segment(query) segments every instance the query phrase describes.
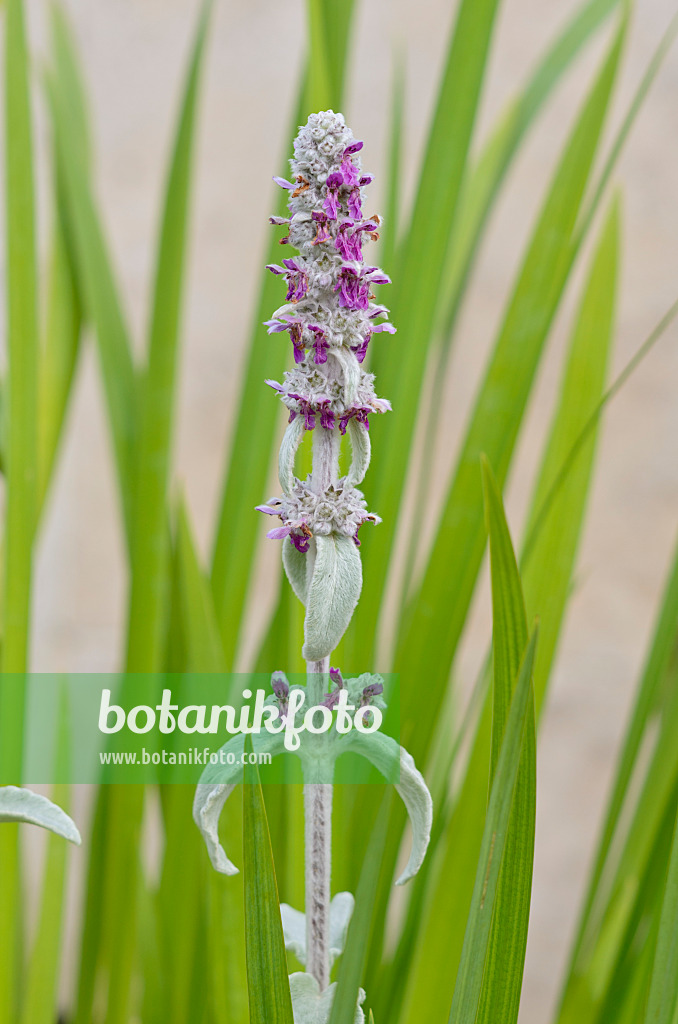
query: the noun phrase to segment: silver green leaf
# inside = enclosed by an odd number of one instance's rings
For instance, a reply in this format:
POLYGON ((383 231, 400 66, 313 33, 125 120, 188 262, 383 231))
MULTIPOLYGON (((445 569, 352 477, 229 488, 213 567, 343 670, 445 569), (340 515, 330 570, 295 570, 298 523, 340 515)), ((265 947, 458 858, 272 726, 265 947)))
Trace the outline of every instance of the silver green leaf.
MULTIPOLYGON (((349 892, 341 892, 334 896, 330 904, 330 920, 329 957, 331 966, 344 949, 348 927, 355 904, 354 896, 349 892)), ((292 952, 302 965, 306 966, 306 917, 304 913, 293 908, 284 902, 280 907, 286 950, 292 952)))
POLYGON ((81 837, 75 824, 65 812, 46 797, 15 786, 0 787, 0 822, 24 822, 43 827, 77 845, 81 844, 81 837))
MULTIPOLYGON (((242 756, 244 752, 245 735, 239 734, 232 737, 221 749, 224 754, 224 761, 232 760, 233 763, 210 764, 205 770, 197 787, 193 805, 193 818, 204 839, 212 865, 218 872, 228 875, 237 874, 239 869, 230 861, 219 841, 218 831, 219 819, 225 803, 237 784, 242 783, 243 769, 242 756), (231 760, 228 755, 234 755, 231 760)), ((263 732, 252 735, 252 747, 255 752, 279 753, 285 747, 282 735, 263 732)))
POLYGON ((430 838, 432 822, 432 799, 423 777, 417 768, 411 755, 392 738, 378 732, 365 735, 352 730, 346 737, 344 749, 351 750, 369 760, 388 780, 393 782, 406 807, 410 819, 413 837, 411 854, 405 869, 397 881, 396 885, 403 885, 417 873, 424 859, 430 838), (399 780, 394 780, 394 765, 398 766, 399 780))
POLYGON ((296 454, 305 432, 305 421, 303 416, 297 415, 287 426, 282 441, 279 454, 279 466, 278 470, 279 480, 284 493, 290 495, 295 485, 294 468, 296 454))
POLYGON ((364 425, 354 418, 348 421, 348 431, 351 444, 352 457, 351 464, 347 477, 347 483, 353 486, 357 486, 363 481, 370 463, 371 451, 369 432, 364 425))
POLYGON ((308 572, 311 563, 307 553, 301 553, 287 538, 282 541, 282 559, 285 572, 289 582, 295 594, 302 604, 306 605, 309 587, 308 572))
POLYGON ((336 648, 348 625, 358 601, 362 585, 362 567, 358 550, 352 538, 341 535, 315 536, 316 551, 312 577, 307 599, 305 623, 305 641, 302 653, 305 660, 313 662, 320 661, 327 656, 336 648))
MULTIPOLYGON (((310 974, 298 972, 293 974, 289 977, 293 1009, 294 1024, 328 1024, 330 1017, 337 982, 333 983, 321 993, 316 979, 310 974)), ((353 1024, 364 1024, 365 1017, 360 1005, 365 1001, 365 992, 360 988, 353 1024)))

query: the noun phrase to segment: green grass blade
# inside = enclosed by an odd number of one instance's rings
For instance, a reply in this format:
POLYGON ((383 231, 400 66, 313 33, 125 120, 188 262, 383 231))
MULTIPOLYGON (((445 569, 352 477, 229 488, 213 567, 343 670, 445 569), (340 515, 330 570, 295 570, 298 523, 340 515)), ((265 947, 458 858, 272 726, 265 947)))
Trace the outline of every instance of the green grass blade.
POLYGON ((678 920, 678 821, 675 828, 663 903, 650 990, 644 1024, 673 1024, 678 1010, 678 930, 675 925, 678 920))
MULTIPOLYGON (((6 199, 6 241, 8 320, 8 377, 6 423, 7 496, 5 518, 4 632, 2 650, 2 668, 4 672, 23 672, 26 668, 28 655, 30 590, 32 571, 32 551, 37 509, 37 427, 38 347, 36 257, 33 156, 27 44, 22 0, 12 0, 7 4, 5 49, 6 199)), ((21 687, 17 685, 16 709, 20 717, 12 719, 13 728, 21 729, 21 687)))
POLYGON ((498 0, 463 0, 458 12, 430 130, 409 227, 400 248, 401 256, 393 268, 394 285, 387 298, 398 333, 383 343, 382 354, 372 352, 373 366, 378 375, 380 394, 387 395, 398 415, 390 418, 384 433, 382 424, 375 423, 375 451, 383 441, 399 457, 374 461, 369 480, 370 507, 389 511, 389 515, 363 546, 364 580, 361 610, 346 638, 346 661, 361 668, 371 665, 376 633, 376 624, 388 561, 397 525, 397 517, 413 434, 428 348, 432 339, 442 272, 458 204, 498 4, 498 0))
MULTIPOLYGON (((4 398, 6 482, 3 599, 3 631, 0 661, 3 672, 25 672, 28 658, 33 544, 37 507, 37 405, 38 349, 36 257, 32 136, 28 60, 22 0, 7 0, 5 30, 5 155, 8 376, 4 398)), ((19 971, 22 965, 20 875, 17 826, 5 826, 0 837, 0 919, 0 1024, 14 1024, 19 971)), ((18 783, 21 765, 25 707, 25 687, 20 677, 6 678, 0 687, 0 782, 18 783)))
POLYGON ((593 907, 634 772, 640 750, 660 700, 661 688, 666 676, 678 630, 678 546, 665 588, 654 633, 619 757, 616 774, 609 801, 593 868, 591 872, 576 939, 573 946, 568 977, 572 976, 575 963, 581 954, 584 935, 589 928, 593 907))
POLYGON ((676 794, 678 790, 678 749, 674 740, 678 729, 678 672, 675 665, 664 683, 665 692, 658 715, 658 734, 645 771, 642 761, 630 808, 625 807, 625 815, 605 866, 605 873, 598 886, 579 949, 564 990, 558 1021, 562 1024, 597 1020, 615 990, 623 960, 640 919, 645 913, 645 898, 643 894, 643 879, 656 882, 658 874, 665 873, 670 839, 676 812, 676 794), (661 845, 667 819, 670 819, 669 840, 661 845), (655 852, 658 847, 664 850, 658 861, 655 852))
POLYGON ((619 203, 614 201, 602 229, 570 343, 560 396, 535 489, 526 531, 528 538, 539 518, 539 531, 522 560, 522 576, 529 614, 540 618, 540 644, 535 666, 535 696, 538 710, 542 702, 571 588, 572 575, 592 476, 598 428, 590 432, 569 467, 567 479, 543 518, 541 512, 560 470, 602 396, 613 333, 618 271, 619 233, 619 203))
POLYGON ((50 105, 56 150, 65 198, 64 216, 71 229, 78 277, 88 317, 96 331, 116 463, 122 507, 128 538, 131 539, 132 464, 136 426, 136 383, 131 342, 101 221, 96 208, 89 175, 88 144, 82 121, 84 102, 76 85, 80 81, 74 50, 62 11, 56 5, 52 10, 52 40, 54 69, 47 77, 47 93, 50 105))
POLYGON ((276 879, 263 795, 256 766, 246 765, 243 793, 244 875, 245 905, 245 939, 250 1015, 251 1024, 294 1024, 276 879))
POLYGON ((442 330, 444 347, 448 351, 456 318, 486 224, 504 180, 522 141, 561 79, 592 35, 619 5, 621 0, 589 0, 575 14, 541 60, 522 91, 510 104, 471 168, 463 186, 458 223, 451 242, 444 279, 448 298, 442 306, 442 330))
MULTIPOLYGON (((426 418, 428 436, 435 431, 444 399, 445 384, 456 324, 483 235, 500 190, 524 139, 551 94, 593 33, 618 5, 620 0, 589 0, 567 24, 541 61, 518 96, 513 99, 467 174, 463 185, 458 220, 452 236, 443 277, 443 297, 440 301, 438 333, 441 337, 440 347, 433 357, 437 363, 429 396, 423 414, 426 418)), ((417 473, 417 509, 415 521, 424 516, 428 498, 428 484, 433 472, 434 446, 425 446, 417 473)), ((405 581, 409 583, 418 548, 418 538, 415 532, 410 545, 405 581)))
MULTIPOLYGON (((22 1024, 53 1024, 57 1004, 66 877, 69 855, 68 845, 58 836, 50 835, 47 841, 47 851, 43 877, 38 926, 30 957, 24 989, 25 997, 22 1009, 22 1024)), ((67 724, 67 705, 63 700, 61 710, 56 759, 56 778, 63 779, 68 777, 70 739, 67 724)), ((51 800, 68 812, 70 800, 70 785, 60 782, 53 787, 51 800)))
MULTIPOLYGON (((488 943, 488 952, 477 1018, 478 1022, 514 1024, 518 1018, 529 918, 534 850, 536 806, 536 749, 534 715, 533 709, 528 716, 500 873, 498 877, 494 911, 488 943)), ((528 639, 525 605, 518 569, 500 493, 487 462, 483 459, 483 481, 487 525, 489 533, 493 615, 493 698, 491 764, 491 783, 499 760, 503 735, 506 729, 514 686, 528 639)))
POLYGON ((307 0, 307 20, 309 36, 309 47, 310 51, 306 85, 306 113, 328 109, 331 104, 332 87, 328 55, 329 51, 324 16, 324 7, 323 0, 307 0))
POLYGON ((421 720, 421 708, 417 715, 417 736, 408 736, 407 722, 414 720, 405 712, 405 744, 414 743, 414 756, 418 758, 436 717, 451 664, 463 628, 485 546, 482 518, 482 490, 477 461, 483 451, 493 466, 500 484, 505 480, 536 371, 551 324, 563 292, 574 257, 572 242, 578 213, 607 111, 626 27, 623 22, 573 130, 538 219, 483 382, 477 398, 418 597, 405 613, 397 659, 397 670, 412 678, 428 660, 428 651, 436 650, 430 700, 427 704, 425 725, 421 720))
POLYGON ((517 778, 529 722, 534 723, 531 680, 537 633, 535 631, 525 652, 516 682, 491 792, 462 952, 449 1019, 450 1024, 476 1024, 489 943, 491 924, 517 778))
POLYGON ((332 102, 336 103, 336 109, 342 109, 343 104, 344 88, 351 29, 354 21, 355 0, 343 0, 339 5, 333 0, 322 0, 326 46, 326 57, 328 64, 332 102))
POLYGON ((79 351, 82 321, 78 295, 62 225, 58 216, 54 227, 47 293, 47 308, 39 372, 38 469, 37 504, 39 514, 43 506, 53 469, 64 422, 79 351))
POLYGON ((180 602, 185 639, 188 672, 218 672, 225 671, 223 651, 210 587, 199 563, 185 506, 182 501, 178 514, 177 541, 180 588, 180 602))
POLYGON ((388 161, 387 196, 385 207, 385 219, 384 226, 380 232, 382 238, 380 258, 384 268, 388 274, 395 264, 400 216, 400 210, 404 124, 405 90, 405 67, 403 59, 399 56, 394 65, 388 161))
POLYGON ((169 170, 159 242, 149 341, 148 364, 141 383, 138 453, 135 464, 134 523, 132 538, 132 580, 129 607, 127 666, 129 671, 156 671, 160 666, 168 588, 168 538, 166 520, 166 504, 174 412, 179 336, 186 259, 189 204, 197 102, 210 5, 208 1, 203 7, 189 65, 169 170))
POLYGON ((370 838, 363 864, 357 889, 355 907, 349 926, 345 950, 340 961, 337 979, 337 987, 328 1024, 353 1024, 374 907, 373 897, 381 871, 387 836, 386 825, 392 803, 392 793, 388 792, 384 799, 370 838))

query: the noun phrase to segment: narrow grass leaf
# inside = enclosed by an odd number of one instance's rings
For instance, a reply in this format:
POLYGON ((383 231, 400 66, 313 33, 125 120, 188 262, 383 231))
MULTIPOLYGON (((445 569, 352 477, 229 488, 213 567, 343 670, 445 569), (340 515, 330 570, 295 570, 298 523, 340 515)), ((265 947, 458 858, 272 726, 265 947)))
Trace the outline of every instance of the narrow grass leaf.
MULTIPOLYGON (((68 844, 58 835, 50 835, 48 839, 37 930, 31 951, 24 988, 25 995, 21 1018, 22 1024, 53 1024, 58 1000, 66 878, 69 855, 68 844)), ((70 741, 67 704, 64 698, 61 703, 54 776, 60 780, 68 777, 70 741)), ((56 805, 68 813, 70 798, 70 786, 62 781, 52 788, 51 798, 56 805)))
POLYGON ((678 545, 662 598, 652 639, 619 756, 615 777, 608 804, 594 863, 591 871, 576 938, 572 948, 570 971, 581 950, 584 933, 587 929, 595 898, 627 795, 641 748, 653 715, 656 711, 662 686, 665 679, 678 630, 678 545))
POLYGON ((658 719, 658 736, 649 754, 647 766, 639 765, 639 778, 629 807, 625 811, 625 821, 607 860, 605 873, 597 889, 580 946, 565 986, 558 1018, 559 1024, 574 1024, 578 1021, 597 1018, 614 992, 621 964, 638 921, 638 914, 643 914, 646 901, 642 894, 643 879, 649 876, 656 881, 658 872, 665 872, 671 833, 676 812, 676 793, 678 789, 678 749, 674 740, 678 729, 678 670, 674 664, 664 682, 665 693, 658 719), (664 859, 657 862, 654 853, 666 828, 667 817, 671 820, 668 841, 664 844, 664 859))
POLYGON ((182 500, 178 513, 177 538, 180 590, 179 595, 185 638, 188 671, 199 672, 218 672, 225 671, 224 657, 211 590, 199 562, 185 505, 182 500))
POLYGON ((599 419, 569 467, 567 479, 543 518, 541 512, 561 468, 602 396, 613 334, 618 275, 620 220, 619 203, 614 200, 602 228, 570 342, 560 395, 531 504, 526 533, 529 538, 539 517, 539 531, 522 559, 522 576, 529 614, 540 618, 540 643, 535 666, 535 698, 539 709, 543 699, 571 587, 572 577, 593 470, 599 419))
MULTIPOLYGON (((477 1020, 488 1024, 500 1020, 505 1024, 516 1024, 519 1010, 529 919, 534 851, 536 807, 536 746, 533 709, 528 716, 497 888, 477 1020)), ((517 564, 500 494, 488 463, 483 459, 483 482, 486 518, 489 537, 493 616, 493 693, 491 767, 491 783, 499 760, 502 741, 507 724, 514 686, 528 639, 525 605, 517 564)))
POLYGON ((678 821, 675 828, 663 902, 649 996, 645 1018, 645 1024, 673 1024, 678 1010, 678 930, 676 926, 678 919, 678 821))
POLYGON ((397 518, 413 435, 427 352, 432 339, 444 262, 458 206, 497 8, 499 0, 463 0, 457 15, 429 133, 410 222, 393 273, 394 285, 387 299, 398 333, 383 343, 383 356, 372 356, 381 392, 388 396, 398 414, 389 421, 386 433, 375 423, 376 444, 385 439, 398 458, 377 460, 368 482, 371 506, 390 511, 364 548, 365 584, 361 612, 346 640, 346 657, 349 662, 370 665, 373 657, 377 621, 390 551, 395 536, 397 518))
POLYGON ((386 827, 392 803, 392 795, 390 791, 383 799, 379 814, 375 823, 363 862, 357 889, 355 907, 349 926, 345 949, 340 961, 337 979, 337 987, 328 1024, 354 1024, 354 1019, 371 925, 375 908, 373 896, 382 867, 387 835, 386 827))
POLYGON ((404 714, 404 742, 414 746, 416 758, 420 758, 439 709, 451 663, 465 623, 485 545, 482 517, 482 491, 477 460, 485 452, 501 484, 505 481, 534 377, 555 312, 562 296, 574 255, 572 241, 577 217, 610 100, 626 26, 623 22, 576 122, 541 210, 471 417, 418 596, 405 611, 396 664, 399 671, 413 678, 429 660, 428 651, 436 650, 430 699, 427 703, 425 724, 417 715, 417 735, 410 737, 406 726, 412 715, 404 714))
POLYGON ((61 219, 57 213, 55 219, 47 289, 47 305, 39 371, 38 468, 37 507, 39 516, 43 506, 54 466, 74 377, 80 344, 82 318, 77 289, 61 219))
POLYGON ((293 1018, 285 948, 279 905, 278 892, 263 795, 257 768, 246 764, 243 791, 243 805, 245 920, 245 938, 250 1016, 251 1024, 293 1024, 293 1018))
POLYGON ((589 0, 571 18, 537 66, 520 94, 511 102, 468 172, 463 185, 458 222, 452 237, 444 277, 446 300, 441 306, 442 339, 445 350, 449 350, 456 318, 486 224, 503 183, 523 140, 552 93, 592 35, 620 4, 621 0, 589 0))
POLYGON ((168 175, 158 249, 149 342, 148 364, 141 383, 138 447, 135 462, 133 499, 134 521, 131 564, 132 580, 129 607, 127 666, 128 671, 156 671, 160 666, 167 602, 169 564, 166 501, 169 473, 176 387, 175 383, 186 259, 189 204, 197 103, 201 70, 211 2, 203 5, 189 65, 168 175))
POLYGON ((504 853, 515 788, 528 724, 533 717, 533 694, 531 682, 537 634, 536 629, 524 654, 516 682, 490 795, 470 909, 449 1019, 450 1024, 476 1024, 490 939, 490 928, 495 904, 501 864, 504 853))
POLYGON ((58 75, 49 77, 49 91, 59 159, 65 184, 64 189, 68 206, 67 214, 72 224, 79 279, 82 283, 87 312, 96 332, 114 450, 124 520, 129 541, 131 526, 131 470, 135 428, 135 372, 132 360, 130 338, 102 228, 84 166, 78 158, 78 136, 68 98, 61 89, 58 75))
MULTIPOLYGON (((22 0, 8 0, 5 13, 5 158, 8 374, 3 406, 5 475, 6 479, 1 667, 4 673, 24 673, 27 667, 29 642, 32 553, 37 511, 37 410, 38 346, 36 257, 32 132, 27 47, 22 0)), ((0 859, 3 866, 0 882, 0 1024, 12 1024, 16 1019, 17 974, 22 962, 21 905, 17 825, 5 825, 0 836, 0 859)), ((21 676, 5 676, 0 687, 0 783, 19 783, 20 777, 25 707, 25 684, 21 676)))

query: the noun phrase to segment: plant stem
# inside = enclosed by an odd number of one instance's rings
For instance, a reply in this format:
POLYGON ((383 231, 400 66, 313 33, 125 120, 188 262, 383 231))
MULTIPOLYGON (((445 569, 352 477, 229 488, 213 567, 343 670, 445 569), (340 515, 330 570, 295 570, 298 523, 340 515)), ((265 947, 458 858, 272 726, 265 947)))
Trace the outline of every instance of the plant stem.
MULTIPOLYGON (((309 782, 304 785, 305 837, 305 894, 307 971, 316 978, 321 991, 328 987, 330 970, 329 955, 331 852, 332 785, 327 783, 309 782)), ((318 494, 338 481, 339 436, 337 428, 329 430, 317 425, 313 433, 313 465, 310 484, 318 494)), ((309 707, 318 704, 326 694, 330 660, 329 655, 320 662, 307 662, 309 707)), ((315 558, 314 544, 308 557, 315 558)))
POLYGON ((327 783, 312 783, 304 785, 305 837, 305 878, 306 894, 305 898, 306 926, 307 971, 316 978, 321 991, 328 986, 330 969, 329 956, 330 903, 332 785, 327 783))

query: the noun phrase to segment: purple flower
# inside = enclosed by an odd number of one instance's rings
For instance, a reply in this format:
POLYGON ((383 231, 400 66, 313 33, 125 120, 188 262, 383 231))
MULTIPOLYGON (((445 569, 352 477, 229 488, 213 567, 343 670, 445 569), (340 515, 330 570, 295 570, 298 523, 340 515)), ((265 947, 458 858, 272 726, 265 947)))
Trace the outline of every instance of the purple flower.
POLYGON ((329 400, 320 404, 321 426, 326 429, 333 429, 335 425, 335 414, 329 407, 329 400))
POLYGON ((360 707, 368 706, 371 702, 373 698, 382 694, 384 689, 383 684, 379 683, 372 683, 365 687, 363 690, 360 702, 360 707))
MULTIPOLYGON (((286 523, 267 532, 267 538, 275 540, 289 538, 290 542, 294 545, 299 552, 304 553, 308 551, 310 539, 313 534, 305 521, 298 520, 286 523)), ((268 515, 274 515, 282 518, 284 514, 282 502, 278 499, 270 499, 276 502, 276 505, 266 504, 256 506, 256 510, 268 515)))
POLYGON ((364 143, 358 140, 356 140, 347 146, 344 150, 343 156, 345 160, 345 158, 354 154, 362 150, 364 143))
POLYGON ((286 218, 279 216, 269 216, 269 223, 278 226, 285 224, 290 224, 290 218, 286 218))
MULTIPOLYGON (((353 346, 352 349, 358 362, 362 364, 366 356, 367 350, 372 334, 384 332, 393 334, 396 333, 396 328, 391 324, 387 322, 374 326, 370 325, 369 333, 365 337, 362 343, 358 346, 353 346)), ((383 312, 387 312, 383 307, 383 312)))
POLYGON ((315 364, 321 364, 327 362, 327 352, 330 346, 326 338, 325 331, 320 327, 313 325, 309 325, 309 330, 314 333, 316 337, 313 343, 313 347, 315 351, 314 360, 315 364))
POLYGON ((303 554, 308 552, 310 539, 309 535, 305 533, 300 533, 296 531, 292 531, 289 535, 289 540, 299 553, 303 554))
POLYGON ((377 267, 370 267, 363 269, 356 269, 356 264, 347 263, 342 266, 335 289, 340 291, 339 305, 355 309, 369 309, 370 285, 390 283, 390 279, 377 267))
POLYGON ((279 176, 274 176, 272 180, 278 185, 283 188, 291 191, 295 189, 296 186, 294 184, 279 176))
POLYGON ((353 346, 352 349, 357 359, 358 363, 362 364, 366 355, 368 346, 371 339, 371 333, 368 333, 365 337, 362 343, 358 346, 353 346))
POLYGON ((367 309, 369 302, 369 287, 362 282, 362 272, 358 272, 352 265, 344 265, 341 269, 335 289, 340 291, 339 302, 340 306, 356 309, 367 309))
MULTIPOLYGON (((329 672, 331 679, 339 689, 344 689, 344 684, 343 679, 341 671, 337 668, 330 667, 329 672)), ((357 148, 362 148, 362 144, 361 142, 357 148)))
POLYGON ((348 211, 350 216, 357 220, 362 219, 362 210, 360 193, 360 189, 356 186, 351 191, 348 198, 348 211))
POLYGON ((351 230, 354 226, 354 221, 347 219, 340 224, 335 242, 335 247, 340 253, 343 258, 348 261, 355 260, 362 261, 362 253, 360 247, 360 234, 351 232, 351 230))
POLYGON ((300 399, 300 412, 304 417, 304 424, 305 430, 311 430, 315 428, 316 422, 315 409, 310 403, 303 399, 300 399))
POLYGON ((279 700, 287 700, 289 696, 289 685, 286 679, 283 672, 274 672, 272 679, 272 688, 275 695, 279 700))
POLYGON ((312 211, 312 219, 317 225, 317 232, 312 244, 316 245, 333 240, 327 227, 328 218, 326 213, 322 211, 312 211))
POLYGON ((336 686, 336 689, 325 697, 321 703, 324 706, 331 710, 338 704, 340 691, 345 688, 342 675, 339 669, 335 668, 330 668, 330 677, 332 681, 336 686))
POLYGON ((295 303, 303 299, 308 289, 308 277, 303 266, 300 266, 296 259, 283 259, 283 265, 287 270, 288 289, 286 297, 287 300, 295 303))
POLYGON ((337 220, 339 209, 339 190, 344 182, 342 173, 334 172, 328 176, 326 184, 327 193, 323 205, 324 209, 331 220, 337 220))
MULTIPOLYGON (((268 334, 279 333, 283 331, 289 330, 291 339, 293 343, 294 358, 297 364, 303 362, 305 355, 305 348, 303 340, 303 321, 284 315, 279 318, 266 321, 263 324, 268 327, 268 334)), ((271 386, 275 386, 275 382, 268 382, 271 386)))
POLYGON ((341 172, 345 186, 351 189, 359 186, 359 175, 356 167, 350 157, 345 155, 341 165, 341 172))

